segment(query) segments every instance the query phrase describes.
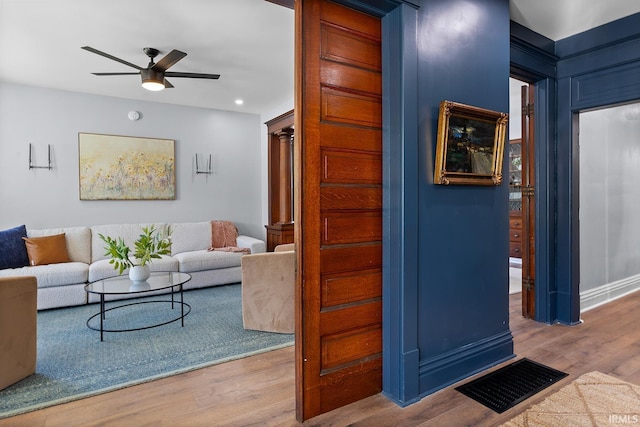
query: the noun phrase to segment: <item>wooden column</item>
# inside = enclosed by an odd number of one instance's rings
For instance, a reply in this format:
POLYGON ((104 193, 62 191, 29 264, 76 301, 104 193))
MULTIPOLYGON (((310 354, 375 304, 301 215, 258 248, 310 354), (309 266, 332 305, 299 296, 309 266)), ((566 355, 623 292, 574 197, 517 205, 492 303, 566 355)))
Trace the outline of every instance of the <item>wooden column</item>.
POLYGON ((291 141, 293 133, 293 129, 287 128, 277 134, 280 141, 280 181, 279 220, 280 223, 290 223, 292 220, 292 188, 291 173, 292 169, 291 158, 291 141))

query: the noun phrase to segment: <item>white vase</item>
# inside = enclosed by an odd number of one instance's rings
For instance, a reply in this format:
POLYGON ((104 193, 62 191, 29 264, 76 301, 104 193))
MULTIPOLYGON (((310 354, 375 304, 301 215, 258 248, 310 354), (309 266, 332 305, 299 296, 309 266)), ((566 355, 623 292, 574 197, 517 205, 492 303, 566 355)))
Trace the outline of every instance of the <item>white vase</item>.
POLYGON ((151 286, 147 281, 133 281, 130 286, 129 290, 131 291, 129 292, 140 292, 150 290, 151 286))
POLYGON ((130 280, 134 282, 143 282, 147 280, 150 276, 150 268, 148 264, 143 266, 135 266, 130 268, 129 275, 130 280))

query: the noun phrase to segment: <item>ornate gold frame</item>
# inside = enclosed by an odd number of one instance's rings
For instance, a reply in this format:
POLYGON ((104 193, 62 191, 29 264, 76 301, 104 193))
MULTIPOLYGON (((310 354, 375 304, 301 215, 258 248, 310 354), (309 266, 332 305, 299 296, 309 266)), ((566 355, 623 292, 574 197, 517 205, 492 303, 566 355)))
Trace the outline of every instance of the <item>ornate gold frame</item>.
POLYGON ((504 146, 508 119, 508 114, 445 100, 440 103, 434 178, 434 184, 500 185, 502 181, 502 170, 504 146))

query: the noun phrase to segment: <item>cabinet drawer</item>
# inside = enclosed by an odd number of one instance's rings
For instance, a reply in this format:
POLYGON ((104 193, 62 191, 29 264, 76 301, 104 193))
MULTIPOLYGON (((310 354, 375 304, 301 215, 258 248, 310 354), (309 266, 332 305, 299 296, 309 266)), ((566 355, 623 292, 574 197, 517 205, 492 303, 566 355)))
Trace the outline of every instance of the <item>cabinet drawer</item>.
POLYGON ((510 235, 509 240, 513 242, 521 242, 522 240, 522 230, 520 229, 510 229, 510 235))
POLYGON ((522 257, 522 253, 521 244, 517 242, 510 242, 510 252, 509 256, 512 257, 516 258, 520 258, 522 257))
POLYGON ((513 229, 521 229, 522 227, 522 222, 521 218, 510 218, 510 228, 513 229))

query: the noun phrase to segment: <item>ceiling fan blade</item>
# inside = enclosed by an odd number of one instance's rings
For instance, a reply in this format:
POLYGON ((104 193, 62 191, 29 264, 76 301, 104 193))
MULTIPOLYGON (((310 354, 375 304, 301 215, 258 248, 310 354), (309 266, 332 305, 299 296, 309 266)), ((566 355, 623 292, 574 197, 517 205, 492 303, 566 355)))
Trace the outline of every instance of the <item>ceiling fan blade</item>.
POLYGON ((165 76, 170 77, 181 77, 190 78, 213 79, 218 79, 220 78, 220 74, 205 74, 199 73, 177 72, 165 72, 165 76))
POLYGON ((153 65, 152 69, 159 71, 165 71, 169 68, 187 55, 186 53, 174 49, 160 60, 153 65))
POLYGON ((97 76, 104 76, 123 75, 138 75, 141 73, 139 72, 106 72, 102 73, 90 73, 97 76))
POLYGON ((142 71, 142 67, 136 65, 124 60, 111 55, 93 48, 88 46, 84 46, 80 48, 99 55, 115 61, 134 68, 142 71))

